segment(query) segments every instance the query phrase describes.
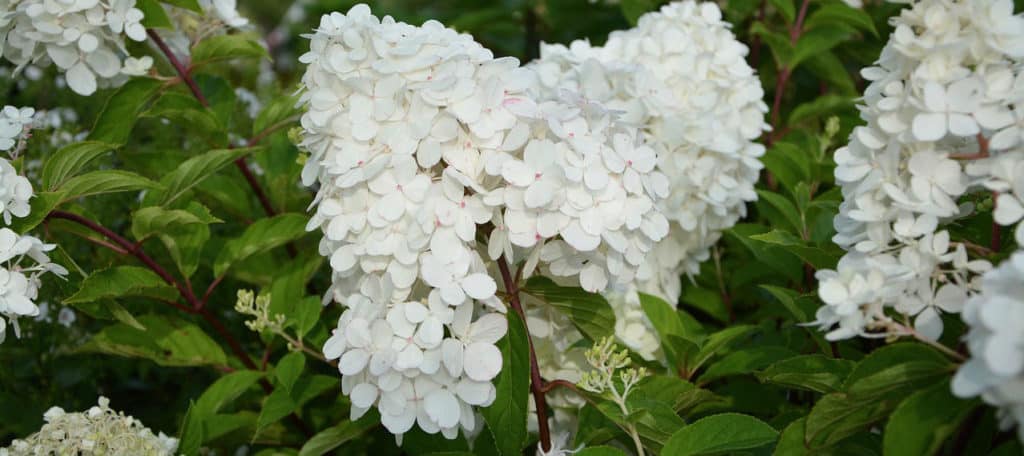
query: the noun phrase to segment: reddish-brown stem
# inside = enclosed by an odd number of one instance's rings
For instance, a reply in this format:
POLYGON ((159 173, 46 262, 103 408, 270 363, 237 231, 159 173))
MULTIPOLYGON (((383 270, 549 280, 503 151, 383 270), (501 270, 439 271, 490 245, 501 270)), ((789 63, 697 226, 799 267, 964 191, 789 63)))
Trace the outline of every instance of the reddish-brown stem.
MULTIPOLYGON (((186 84, 193 95, 200 104, 204 107, 209 107, 209 103, 200 89, 194 78, 191 76, 190 69, 184 65, 177 58, 158 34, 153 29, 146 29, 150 38, 166 57, 173 67, 182 81, 186 84)), ((271 217, 277 214, 262 187, 247 165, 245 157, 240 157, 234 162, 259 200, 262 207, 266 214, 271 217)))
MULTIPOLYGON (((531 390, 535 402, 541 448, 546 452, 551 449, 551 442, 549 426, 547 416, 544 382, 540 375, 539 368, 531 337, 527 327, 527 337, 529 349, 530 361, 531 390)), ((497 262, 504 284, 509 302, 526 327, 526 316, 520 302, 518 285, 511 272, 503 255, 497 262)))
POLYGON ((46 218, 68 220, 84 226, 112 241, 123 249, 126 253, 135 257, 164 280, 168 284, 176 287, 184 299, 191 304, 198 301, 192 291, 179 283, 167 270, 157 263, 143 251, 135 247, 135 244, 96 222, 77 214, 61 211, 52 211, 46 218))
MULTIPOLYGON (((117 244, 129 255, 134 256, 168 284, 175 287, 190 306, 185 306, 172 302, 172 306, 188 313, 198 314, 211 325, 214 329, 228 345, 236 357, 249 369, 258 370, 256 365, 238 341, 215 315, 202 307, 192 290, 173 277, 167 270, 157 263, 142 250, 139 245, 135 244, 111 230, 85 217, 72 213, 61 211, 52 211, 46 219, 62 219, 77 223, 107 238, 117 244)), ((290 420, 307 436, 312 436, 310 429, 298 416, 293 413, 290 420)), ((261 379, 260 383, 267 394, 273 391, 273 387, 266 379, 261 379)))
POLYGON ((569 389, 579 394, 579 391, 575 384, 566 380, 557 379, 546 382, 541 388, 542 392, 546 393, 552 390, 557 387, 561 387, 569 389))
POLYGON ((210 105, 200 90, 196 81, 192 78, 188 69, 174 54, 154 29, 147 29, 147 33, 150 38, 166 57, 179 76, 202 106, 207 107, 210 105))
MULTIPOLYGON (((752 39, 750 64, 756 71, 759 66, 760 62, 760 56, 762 45, 762 43, 760 35, 754 35, 752 39)), ((760 4, 758 14, 754 22, 756 23, 763 22, 766 14, 766 0, 762 0, 760 4)))
MULTIPOLYGON (((784 92, 792 71, 790 67, 782 67, 779 71, 776 83, 775 92, 771 112, 771 125, 773 129, 766 137, 765 143, 769 147, 779 136, 778 132, 781 131, 780 119, 781 115, 781 103, 784 92)), ((790 31, 790 44, 795 46, 801 35, 804 22, 810 2, 809 0, 803 0, 797 17, 790 31)))

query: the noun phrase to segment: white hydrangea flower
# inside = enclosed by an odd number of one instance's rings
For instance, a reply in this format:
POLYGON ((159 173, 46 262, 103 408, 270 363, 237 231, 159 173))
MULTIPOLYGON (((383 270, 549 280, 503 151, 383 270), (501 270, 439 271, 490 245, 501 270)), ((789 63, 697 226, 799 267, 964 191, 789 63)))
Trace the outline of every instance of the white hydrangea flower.
POLYGON ((137 419, 109 408, 109 399, 101 396, 97 405, 84 412, 68 413, 59 407, 52 407, 44 413, 45 423, 39 431, 24 439, 15 439, 8 448, 0 449, 0 454, 15 456, 26 456, 44 454, 75 454, 85 456, 113 454, 126 454, 145 456, 171 456, 176 452, 179 444, 178 440, 167 436, 162 432, 156 434, 137 419))
POLYGON ((11 153, 16 153, 15 146, 18 146, 27 136, 34 123, 35 110, 30 107, 19 108, 14 106, 6 105, 0 112, 0 151, 11 151, 11 153))
POLYGON ((583 40, 568 45, 542 45, 541 58, 535 63, 542 87, 552 94, 568 90, 623 112, 623 119, 641 129, 644 147, 625 159, 631 168, 646 169, 656 165, 657 173, 642 184, 662 197, 658 208, 673 222, 669 234, 657 245, 637 273, 638 289, 675 303, 681 292, 680 275, 699 273, 699 263, 709 258, 709 248, 746 213, 745 203, 755 200, 754 184, 759 174, 764 147, 754 142, 767 127, 762 116, 767 110, 759 80, 744 59, 748 49, 735 39, 716 4, 681 1, 664 6, 660 11, 643 15, 634 29, 612 32, 605 47, 593 47, 583 40))
POLYGON ((202 9, 208 13, 212 11, 218 19, 228 26, 234 28, 238 28, 243 27, 249 24, 249 20, 238 13, 237 8, 237 0, 200 0, 200 5, 202 9))
MULTIPOLYGON (((89 96, 99 87, 119 84, 127 78, 122 74, 126 66, 125 58, 131 58, 125 47, 125 38, 139 42, 146 40, 145 28, 140 24, 144 14, 135 6, 135 0, 112 0, 108 2, 92 1, 11 0, 3 3, 0 9, 0 54, 21 69, 31 63, 52 62, 64 73, 69 87, 76 93, 89 96)), ((126 74, 138 73, 140 61, 132 60, 126 74)))
POLYGON ((1014 113, 1024 102, 1024 66, 1024 16, 1014 15, 1012 0, 961 2, 925 0, 913 3, 892 20, 895 28, 876 65, 861 72, 869 82, 860 111, 866 125, 856 127, 848 145, 836 151, 835 181, 841 186, 844 199, 834 222, 837 233, 832 240, 848 251, 835 270, 818 271, 819 294, 825 305, 818 310, 816 322, 833 340, 859 336, 877 337, 912 334, 927 339, 937 339, 943 331, 941 314, 959 313, 968 297, 978 291, 978 275, 992 268, 987 261, 970 258, 976 248, 952 237, 943 225, 971 214, 974 204, 963 204, 963 197, 981 191, 995 192, 995 222, 1005 226, 1017 224, 1018 245, 1024 238, 1024 208, 1020 203, 1024 188, 1024 148, 1016 138, 1024 120, 1014 113))
POLYGON ((307 64, 301 102, 308 109, 301 119, 305 137, 301 145, 310 152, 302 174, 304 184, 319 186, 308 228, 324 232, 319 252, 330 258, 334 281, 326 297, 347 307, 324 349, 326 357, 339 359, 345 392, 353 397, 353 418, 375 406, 385 426, 399 437, 413 426, 451 438, 480 430, 474 407, 488 405, 495 396, 492 380, 499 374, 503 359, 495 344, 506 333, 505 305, 498 299, 493 260, 503 255, 524 259, 526 275, 538 260, 593 291, 632 281, 645 256, 669 229, 655 202, 665 193, 654 191, 653 150, 641 143, 636 132, 607 110, 572 93, 552 97, 538 89, 536 71, 508 58, 498 59, 472 39, 431 20, 418 27, 373 15, 365 4, 323 17, 301 62, 307 64))
POLYGON ((26 317, 36 317, 40 312, 40 308, 34 303, 42 282, 41 277, 48 272, 62 277, 67 274, 67 270, 61 266, 50 261, 47 253, 57 247, 52 244, 45 244, 37 238, 26 235, 19 235, 9 228, 0 228, 0 343, 4 338, 8 321, 13 328, 16 336, 20 336, 17 318, 26 317))
POLYGON ((960 367, 952 381, 952 390, 955 395, 966 398, 980 396, 987 403, 997 407, 1002 427, 1006 430, 1016 425, 1018 438, 1024 442, 1024 396, 1020 393, 1024 384, 1024 334, 1021 330, 1024 326, 1024 251, 1019 251, 1002 264, 984 275, 980 292, 967 300, 961 315, 969 328, 965 338, 972 357, 960 367))
POLYGON ((28 179, 18 173, 16 169, 6 159, 0 158, 0 211, 3 215, 3 219, 4 223, 9 225, 12 221, 12 217, 24 217, 28 215, 30 211, 30 206, 29 201, 33 194, 33 190, 31 184, 28 179))

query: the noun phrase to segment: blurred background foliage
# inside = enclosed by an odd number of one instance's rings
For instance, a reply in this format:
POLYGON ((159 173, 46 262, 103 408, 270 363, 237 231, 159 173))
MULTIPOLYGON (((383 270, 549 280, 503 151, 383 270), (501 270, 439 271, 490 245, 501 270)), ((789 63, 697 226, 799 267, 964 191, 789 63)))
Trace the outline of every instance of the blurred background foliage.
MULTIPOLYGON (((855 362, 886 341, 858 340, 828 344, 816 330, 795 324, 812 319, 819 302, 814 295, 813 269, 834 266, 841 252, 831 243, 832 221, 841 197, 833 184, 831 155, 859 122, 855 102, 864 85, 857 71, 875 60, 891 30, 886 20, 902 6, 871 0, 854 14, 837 0, 814 0, 802 36, 793 40, 791 28, 798 3, 791 0, 725 0, 720 3, 738 38, 752 49, 748 59, 760 74, 774 130, 764 138, 771 145, 764 161, 774 177, 759 184, 762 200, 750 206, 748 219, 727 233, 696 279, 686 281, 679 305, 681 318, 699 323, 707 333, 745 323, 755 330, 715 357, 718 362, 733 353, 760 354, 746 373, 700 380, 706 370, 684 374, 716 397, 695 414, 729 410, 756 415, 780 430, 809 411, 820 394, 777 387, 752 374, 785 355, 819 353, 855 362)), ((84 276, 110 266, 126 264, 122 257, 83 239, 94 236, 71 224, 53 219, 35 230, 41 237, 62 246, 54 258, 72 270, 68 281, 48 280, 39 301, 48 303, 48 315, 41 321, 23 321, 27 337, 7 341, 0 349, 0 445, 40 428, 43 412, 53 404, 75 411, 88 408, 100 394, 110 397, 114 407, 136 417, 155 430, 177 435, 189 406, 228 366, 162 367, 146 359, 111 356, 81 350, 89 336, 110 325, 112 317, 94 308, 76 307, 77 321, 65 327, 57 322, 62 300, 74 293, 84 276)), ((432 18, 473 36, 496 54, 527 60, 537 57, 539 43, 588 39, 600 45, 610 31, 627 28, 639 15, 667 3, 654 0, 622 0, 621 4, 575 0, 383 0, 368 2, 375 13, 415 24, 432 18)), ((309 47, 304 37, 324 12, 345 11, 357 1, 314 0, 296 9, 287 1, 239 0, 239 11, 251 18, 268 44, 273 62, 204 66, 198 80, 227 125, 232 144, 257 135, 250 106, 230 88, 246 87, 263 106, 289 106, 302 71, 296 59, 309 47)), ((264 363, 280 359, 288 352, 281 339, 255 341, 233 309, 236 289, 253 288, 274 294, 276 303, 297 302, 324 293, 330 278, 317 253, 317 234, 294 241, 295 258, 281 248, 253 255, 212 294, 211 307, 254 355, 265 353, 264 363), (288 288, 291 271, 303 271, 296 280, 308 285, 288 288)), ((227 144, 223 137, 197 135, 195 123, 163 120, 143 114, 127 145, 117 150, 108 168, 129 168, 156 180, 190 156, 227 144)), ((211 240, 204 244, 193 288, 204 291, 209 284, 213 260, 226 241, 264 214, 239 173, 225 171, 201 183, 182 203, 198 199, 226 223, 211 225, 211 240)), ((265 148, 250 159, 278 212, 304 213, 312 194, 298 186, 299 154, 284 128, 261 141, 265 148)), ((90 128, 113 89, 86 99, 52 86, 59 77, 50 69, 35 82, 0 78, 5 103, 47 109, 67 107, 76 114, 62 130, 70 139, 90 128)), ((329 386, 300 408, 301 414, 315 430, 330 427, 348 417, 347 401, 337 387, 337 371, 310 358, 303 375, 329 386)), ((250 428, 229 432, 209 444, 227 455, 243 444, 276 455, 276 445, 299 445, 307 438, 287 420, 267 425, 253 440, 250 428)), ((136 195, 122 193, 75 201, 73 211, 86 214, 119 233, 130 232, 130 209, 141 206, 136 195)), ((982 454, 1008 438, 997 434, 993 411, 981 408, 970 417, 977 425, 945 449, 950 454, 982 454)), ((399 454, 391 436, 378 425, 364 437, 345 444, 340 454, 399 454)), ((134 316, 152 313, 171 315, 202 325, 200 319, 143 297, 117 299, 134 316)), ((404 449, 467 450, 463 439, 452 441, 414 431, 406 436, 404 449)), ((857 429, 839 454, 879 454, 880 437, 866 429, 857 429)), ((306 338, 310 346, 319 349, 341 310, 330 305, 306 338)), ((43 160, 57 148, 51 134, 40 131, 28 150, 29 160, 43 160)), ((989 245, 988 221, 975 219, 978 226, 956 226, 978 244, 989 245)), ((957 346, 962 325, 957 317, 946 320, 946 345, 957 346)), ((259 403, 263 393, 251 388, 236 403, 259 403)), ((151 239, 143 244, 164 259, 168 256, 161 243, 151 239)), ((173 73, 157 53, 153 53, 163 76, 173 73)), ((252 408, 238 407, 238 414, 257 414, 252 408)))

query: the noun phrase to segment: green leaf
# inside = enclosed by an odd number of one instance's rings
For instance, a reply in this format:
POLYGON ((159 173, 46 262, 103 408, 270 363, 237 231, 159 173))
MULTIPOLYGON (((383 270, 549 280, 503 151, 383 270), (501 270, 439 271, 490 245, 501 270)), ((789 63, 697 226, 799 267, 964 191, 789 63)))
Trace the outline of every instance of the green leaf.
POLYGON ((105 299, 111 299, 129 296, 144 296, 164 300, 173 300, 177 298, 178 291, 149 269, 135 266, 118 266, 93 273, 83 281, 78 291, 62 302, 69 305, 105 299))
POLYGON ((322 307, 319 296, 306 296, 306 286, 323 262, 323 257, 313 252, 309 255, 302 255, 292 260, 280 270, 284 271, 276 277, 271 285, 269 315, 285 315, 286 327, 294 327, 298 337, 303 338, 318 321, 322 307))
POLYGON ((794 233, 802 233, 804 230, 804 223, 799 211, 789 200, 780 194, 771 192, 767 190, 757 189, 756 191, 759 197, 758 205, 769 219, 776 219, 771 214, 764 210, 766 206, 762 202, 766 203, 772 209, 777 212, 789 225, 794 233))
POLYGON ((137 357, 149 359, 163 366, 195 366, 204 365, 227 366, 227 358, 219 345, 194 324, 170 316, 151 314, 142 316, 137 319, 146 329, 142 330, 120 323, 104 328, 79 349, 80 351, 102 353, 128 357, 137 357))
POLYGON ((283 357, 276 365, 274 371, 275 378, 283 389, 290 392, 298 378, 302 375, 305 364, 305 355, 300 352, 291 352, 283 357))
POLYGON ((173 25, 166 12, 157 0, 136 0, 135 7, 142 11, 144 16, 141 21, 142 25, 147 28, 154 28, 173 29, 173 25))
POLYGON ((811 57, 828 51, 850 38, 849 32, 840 28, 831 27, 827 28, 820 28, 807 31, 801 35, 795 46, 788 68, 793 69, 797 68, 803 61, 811 57))
POLYGON ((768 445, 776 441, 778 437, 778 432, 766 423, 751 416, 734 413, 724 413, 703 418, 685 427, 674 434, 665 445, 662 454, 677 456, 684 456, 712 454, 757 448, 768 445))
POLYGON ((978 406, 978 402, 963 400, 952 395, 950 388, 949 381, 945 380, 925 389, 915 392, 900 403, 890 416, 883 435, 884 455, 920 455, 924 456, 936 454, 942 446, 974 408, 978 406))
POLYGON ((173 202, 205 179, 236 160, 263 148, 256 147, 252 148, 224 149, 212 150, 204 154, 188 159, 160 180, 164 188, 162 192, 156 193, 151 197, 158 205, 165 206, 173 202))
POLYGON ((789 63, 793 59, 794 48, 788 36, 784 34, 771 31, 765 26, 763 22, 757 21, 751 27, 751 34, 760 36, 765 44, 767 44, 773 55, 777 68, 789 68, 789 63))
POLYGON ((806 446, 810 448, 817 448, 831 446, 850 436, 869 428, 886 417, 896 405, 897 401, 890 398, 873 401, 867 401, 851 398, 844 393, 832 393, 824 396, 815 404, 807 418, 804 437, 806 446))
POLYGON ((203 419, 210 417, 219 412, 224 406, 233 401, 257 383, 263 376, 263 372, 248 370, 239 370, 223 376, 218 379, 206 389, 192 407, 192 414, 203 419))
POLYGON ((871 33, 873 36, 878 37, 878 32, 871 17, 864 11, 860 9, 851 7, 842 3, 837 2, 823 5, 815 11, 808 17, 804 25, 806 30, 822 27, 839 27, 843 28, 852 27, 871 33))
POLYGON ((297 97, 289 95, 285 95, 271 101, 258 115, 253 123, 252 136, 255 137, 261 134, 265 134, 268 129, 277 128, 281 124, 287 122, 301 111, 296 107, 297 97))
POLYGON ((770 285, 761 285, 760 287, 768 292, 788 310, 792 313, 797 322, 805 322, 809 320, 807 313, 795 303, 799 293, 789 289, 770 285))
POLYGON ((214 276, 221 277, 232 265, 253 255, 268 251, 298 239, 306 234, 305 226, 308 218, 300 214, 289 213, 278 215, 272 218, 262 219, 247 227, 241 236, 226 242, 218 255, 214 264, 214 276))
POLYGON ((794 144, 781 141, 773 144, 762 158, 767 169, 772 172, 783 186, 792 191, 798 183, 811 180, 811 169, 810 154, 794 144))
POLYGON ((44 192, 36 193, 30 201, 30 210, 29 215, 23 218, 13 218, 10 228, 18 233, 23 234, 33 229, 45 220, 47 216, 65 200, 65 193, 61 191, 55 192, 44 192))
POLYGON ((187 9, 197 13, 203 13, 203 11, 197 0, 161 0, 161 2, 174 6, 181 8, 187 9))
POLYGON ((194 402, 191 401, 184 417, 179 435, 179 443, 177 451, 181 454, 187 456, 197 455, 204 440, 202 425, 201 420, 195 418, 194 406, 194 402))
POLYGON ((803 67, 811 72, 817 77, 823 80, 840 91, 842 93, 849 96, 860 96, 859 92, 856 87, 853 79, 842 61, 832 52, 823 52, 815 55, 804 62, 803 67))
POLYGON ((283 389, 276 389, 268 396, 264 400, 257 423, 257 429, 260 430, 292 413, 304 404, 321 394, 337 386, 338 382, 336 376, 316 375, 302 377, 295 383, 290 392, 283 389))
POLYGON ((210 109, 201 105, 193 95, 185 93, 173 92, 168 92, 160 96, 142 116, 146 117, 166 119, 181 125, 190 132, 200 133, 209 138, 215 139, 217 143, 225 143, 227 138, 225 128, 210 109))
POLYGON ((271 58, 266 50, 256 41, 252 37, 242 34, 232 34, 215 36, 204 39, 193 47, 192 54, 193 66, 199 66, 220 61, 238 58, 271 58))
POLYGON ((831 358, 818 354, 794 357, 776 362, 757 374, 760 381, 779 385, 786 387, 801 389, 824 393, 831 393, 839 390, 844 380, 853 369, 855 363, 850 360, 831 358))
POLYGON ((663 350, 672 366, 682 366, 687 358, 696 352, 698 348, 696 344, 700 336, 687 329, 674 307, 656 296, 640 293, 639 295, 641 307, 657 332, 662 343, 663 350))
POLYGON ((177 209, 172 210, 157 206, 146 207, 135 211, 132 215, 132 223, 131 228, 132 234, 137 241, 142 241, 154 235, 159 235, 183 226, 194 225, 205 225, 215 223, 222 223, 223 221, 211 215, 206 208, 194 202, 199 209, 197 214, 187 210, 177 209))
POLYGON ((828 115, 837 111, 849 109, 855 107, 855 98, 843 95, 827 94, 815 98, 811 101, 799 105, 791 112, 787 122, 790 126, 807 119, 823 119, 828 115))
POLYGON ((738 339, 746 337, 758 330, 758 327, 750 325, 735 325, 711 334, 702 341, 699 351, 695 357, 691 358, 687 366, 690 373, 694 372, 700 368, 704 363, 722 350, 728 347, 738 339))
POLYGON ((680 298, 681 302, 700 310, 724 324, 728 323, 729 319, 729 314, 719 291, 697 286, 688 286, 684 288, 682 296, 680 298))
POLYGON ((796 14, 795 6, 793 0, 770 0, 770 4, 776 9, 784 19, 787 24, 791 23, 795 20, 796 14))
POLYGON ((155 189, 160 188, 160 184, 142 176, 131 172, 119 170, 100 170, 78 175, 67 180, 61 187, 61 191, 64 195, 64 201, 85 197, 104 194, 155 189))
POLYGON ((107 101, 103 109, 99 115, 88 137, 89 140, 121 145, 126 143, 133 128, 142 111, 152 97, 160 90, 163 85, 160 81, 147 78, 134 78, 118 89, 107 101))
POLYGON ((530 369, 528 336, 524 324, 515 312, 508 312, 508 334, 496 344, 502 352, 502 369, 495 382, 497 391, 494 404, 480 410, 494 439, 495 445, 501 455, 508 456, 521 454, 528 438, 527 427, 527 402, 529 398, 530 369))
POLYGON ((938 369, 952 367, 952 363, 937 351, 922 344, 910 342, 903 342, 890 345, 877 349, 860 361, 844 382, 844 389, 849 390, 865 389, 867 386, 876 385, 878 381, 882 379, 879 375, 889 368, 907 363, 913 363, 931 365, 938 369), (868 385, 856 385, 866 380, 868 385))
POLYGON ((904 362, 887 367, 848 384, 847 391, 851 396, 861 398, 869 398, 879 396, 895 390, 907 390, 936 378, 950 374, 955 366, 947 362, 936 362, 928 360, 917 360, 904 362))
POLYGON ((626 456, 626 453, 619 449, 613 447, 601 445, 603 446, 596 446, 584 448, 571 454, 575 456, 626 456))
POLYGON ((551 305, 568 317, 582 334, 592 340, 598 340, 603 337, 612 335, 614 331, 615 319, 614 312, 604 297, 598 294, 590 293, 578 287, 563 287, 544 277, 534 276, 528 280, 522 292, 535 297, 551 305))
POLYGON ((74 175, 94 159, 117 147, 116 145, 94 141, 83 141, 66 146, 57 151, 45 161, 41 176, 43 188, 50 190, 56 189, 69 178, 74 175))
MULTIPOLYGON (((203 247, 210 237, 210 229, 206 223, 189 223, 187 224, 170 224, 161 231, 157 235, 167 249, 180 272, 186 277, 191 277, 197 269, 203 247)), ((217 219, 210 214, 208 209, 200 203, 192 201, 184 210, 191 214, 196 218, 205 222, 217 219)))
POLYGON ((346 421, 319 432, 311 438, 304 444, 299 452, 299 456, 320 456, 326 454, 347 442, 361 435, 377 425, 372 420, 359 420, 357 421, 346 421))
POLYGON ((705 384, 712 381, 729 376, 749 374, 785 359, 793 357, 797 354, 788 348, 778 346, 764 346, 738 350, 728 354, 718 361, 709 365, 707 369, 699 378, 700 383, 705 384))
POLYGON ((825 269, 834 268, 842 254, 842 250, 838 246, 830 245, 821 247, 817 246, 812 243, 803 241, 787 231, 773 230, 767 233, 750 236, 750 238, 759 241, 784 247, 791 252, 813 266, 817 269, 825 269))

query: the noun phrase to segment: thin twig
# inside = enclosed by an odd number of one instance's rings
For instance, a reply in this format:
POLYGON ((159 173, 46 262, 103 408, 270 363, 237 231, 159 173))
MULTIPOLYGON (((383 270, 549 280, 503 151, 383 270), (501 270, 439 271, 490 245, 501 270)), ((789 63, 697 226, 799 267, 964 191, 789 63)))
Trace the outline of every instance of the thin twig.
MULTIPOLYGON (((551 450, 551 439, 548 421, 544 387, 544 383, 540 375, 539 368, 531 337, 527 326, 526 330, 530 357, 531 390, 535 402, 541 448, 544 452, 551 450)), ((504 256, 501 256, 497 261, 504 283, 510 304, 519 316, 526 328, 526 317, 519 299, 519 290, 504 256)))

